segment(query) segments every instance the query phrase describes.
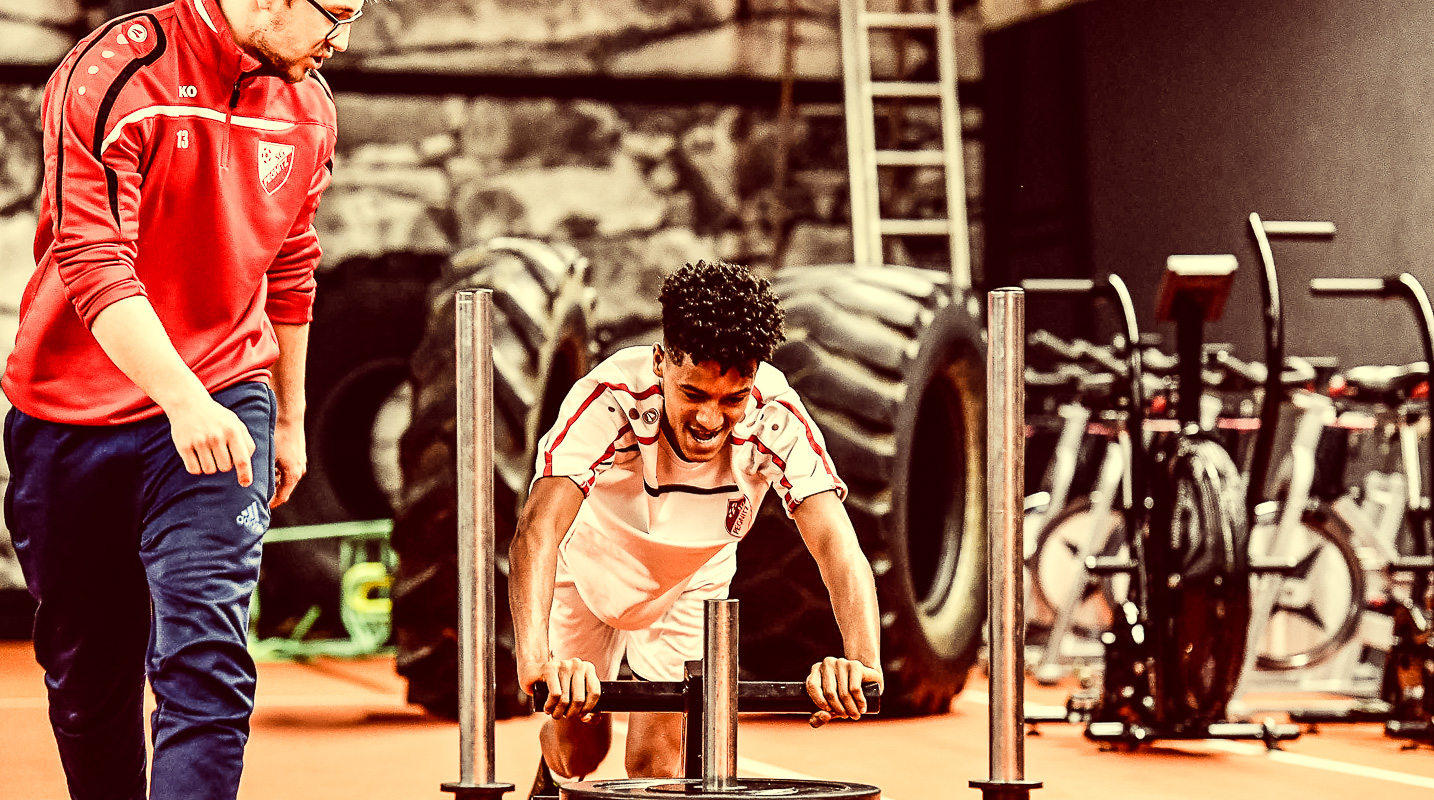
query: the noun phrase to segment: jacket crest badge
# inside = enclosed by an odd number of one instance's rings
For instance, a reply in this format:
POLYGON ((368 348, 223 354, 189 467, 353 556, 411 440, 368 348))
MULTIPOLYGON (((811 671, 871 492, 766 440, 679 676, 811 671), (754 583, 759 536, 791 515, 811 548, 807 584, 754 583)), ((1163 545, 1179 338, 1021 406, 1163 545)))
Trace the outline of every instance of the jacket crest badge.
POLYGON ((260 183, 268 195, 272 195, 285 184, 292 170, 295 151, 294 145, 273 143, 260 141, 258 153, 258 172, 260 183))
POLYGON ((751 513, 751 504, 748 497, 744 496, 737 500, 729 500, 727 505, 726 522, 726 528, 729 535, 740 538, 743 534, 743 528, 751 513))

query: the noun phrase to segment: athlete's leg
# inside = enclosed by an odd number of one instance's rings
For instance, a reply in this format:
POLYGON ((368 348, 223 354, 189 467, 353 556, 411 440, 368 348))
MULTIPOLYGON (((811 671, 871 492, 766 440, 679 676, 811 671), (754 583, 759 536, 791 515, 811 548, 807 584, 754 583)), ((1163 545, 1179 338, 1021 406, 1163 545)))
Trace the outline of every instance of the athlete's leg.
POLYGON ((606 757, 611 745, 611 720, 608 714, 599 714, 591 721, 546 719, 540 732, 540 743, 544 759, 553 772, 564 778, 580 778, 593 773, 606 757))
POLYGON ((683 773, 683 715, 679 713, 634 713, 630 714, 625 762, 627 774, 631 777, 680 777, 683 773))
POLYGON ((247 650, 248 605, 258 578, 261 540, 269 521, 268 502, 273 490, 272 442, 275 402, 267 385, 246 382, 216 393, 215 399, 235 412, 248 428, 257 448, 252 459, 254 482, 248 487, 239 487, 235 471, 190 476, 175 450, 167 421, 161 418, 146 430, 145 497, 149 514, 143 533, 141 555, 150 583, 154 613, 149 658, 149 674, 158 705, 152 717, 154 744, 151 798, 234 798, 237 793, 256 682, 255 665, 247 650))
MULTIPOLYGON (((609 681, 617 677, 626 638, 625 633, 606 625, 590 611, 576 589, 561 557, 555 582, 553 605, 549 620, 549 645, 554 658, 580 658, 593 664, 600 680, 609 681)), ((591 722, 569 719, 547 719, 539 735, 545 762, 558 775, 569 778, 581 777, 592 773, 608 754, 611 742, 611 722, 608 714, 598 714, 591 722)))
MULTIPOLYGON (((631 632, 628 637, 627 658, 633 673, 643 679, 654 681, 679 681, 685 678, 685 661, 702 659, 703 653, 704 604, 707 599, 721 599, 727 596, 727 583, 697 585, 683 592, 659 620, 644 630, 631 632)), ((682 715, 665 713, 634 713, 630 718, 625 763, 630 777, 677 777, 683 773, 682 752, 682 715)))
POLYGON ((150 620, 148 592, 139 558, 139 508, 138 459, 132 425, 116 429, 66 425, 39 420, 15 410, 6 418, 5 447, 11 471, 4 511, 30 592, 39 602, 34 629, 35 657, 45 670, 50 717, 71 797, 143 800, 146 792, 146 759, 143 723, 144 655, 150 620))

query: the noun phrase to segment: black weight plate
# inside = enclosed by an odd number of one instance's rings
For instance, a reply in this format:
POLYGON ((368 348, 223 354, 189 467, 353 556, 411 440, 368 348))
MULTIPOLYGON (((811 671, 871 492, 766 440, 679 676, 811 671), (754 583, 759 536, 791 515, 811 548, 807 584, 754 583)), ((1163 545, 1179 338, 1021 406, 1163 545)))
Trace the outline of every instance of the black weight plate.
POLYGON ((738 777, 735 786, 715 791, 703 791, 701 780, 645 779, 605 780, 573 783, 559 788, 561 800, 621 800, 625 798, 650 798, 654 800, 673 800, 678 797, 720 800, 752 800, 756 798, 798 798, 802 800, 878 800, 881 790, 871 785, 834 781, 755 778, 738 777))

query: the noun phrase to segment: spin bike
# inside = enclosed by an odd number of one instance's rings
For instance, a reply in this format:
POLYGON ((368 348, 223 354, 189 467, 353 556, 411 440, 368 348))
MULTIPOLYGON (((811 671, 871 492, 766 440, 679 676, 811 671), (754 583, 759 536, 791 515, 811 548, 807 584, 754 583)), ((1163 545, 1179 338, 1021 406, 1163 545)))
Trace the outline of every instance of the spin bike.
MULTIPOLYGON (((1434 745, 1434 602, 1430 593, 1430 576, 1434 571, 1434 533, 1430 529, 1429 497, 1434 496, 1434 474, 1420 481, 1417 459, 1406 453, 1409 474, 1411 505, 1407 517, 1412 536, 1413 554, 1397 558, 1384 566, 1387 572, 1415 575, 1410 596, 1393 598, 1393 642, 1385 663, 1380 692, 1382 708, 1341 711, 1303 711, 1290 714, 1295 723, 1384 721, 1386 736, 1434 745)), ((1408 394, 1421 379, 1427 384, 1430 364, 1434 364, 1434 315, 1427 292, 1413 275, 1406 273, 1397 276, 1367 279, 1317 279, 1310 282, 1311 293, 1322 297, 1404 299, 1414 313, 1425 360, 1422 369, 1390 369, 1382 380, 1369 380, 1367 389, 1382 388, 1390 392, 1408 394)), ((1434 459, 1434 434, 1427 439, 1430 457, 1434 459)), ((1406 437, 1408 451, 1413 449, 1413 435, 1406 437)))
POLYGON ((1095 295, 1115 300, 1122 314, 1129 402, 1125 422, 1131 462, 1131 502, 1124 507, 1125 530, 1131 531, 1129 556, 1088 556, 1084 565, 1093 576, 1129 576, 1129 593, 1116 610, 1111 628, 1103 634, 1104 668, 1099 688, 1073 695, 1059 714, 1027 713, 1026 722, 1084 722, 1086 738, 1111 745, 1132 747, 1160 739, 1256 739, 1270 747, 1299 735, 1298 726, 1229 722, 1225 712, 1244 663, 1251 606, 1250 575, 1265 572, 1287 572, 1288 564, 1251 564, 1248 553, 1249 523, 1246 514, 1242 475, 1223 445, 1199 425, 1203 389, 1203 324, 1219 319, 1235 275, 1234 256, 1171 256, 1159 290, 1158 319, 1175 322, 1180 386, 1177 408, 1178 430, 1145 447, 1141 351, 1127 344, 1141 341, 1127 285, 1116 274, 1101 280, 1035 280, 1022 283, 1026 292, 1095 295))
MULTIPOLYGON (((1035 331, 1027 341, 1063 360, 1055 373, 1027 372, 1028 397, 1035 390, 1064 389, 1070 401, 1060 406, 1061 429, 1043 485, 1047 490, 1031 497, 1045 499, 1026 514, 1029 636, 1044 634, 1045 644, 1030 671, 1039 683, 1052 684, 1068 673, 1068 660, 1099 657, 1098 635, 1109 628, 1111 604, 1094 588, 1082 565, 1087 557, 1115 555, 1124 542, 1121 510, 1131 505, 1129 438, 1124 419, 1130 400, 1124 365, 1113 347, 1097 347, 1078 339, 1067 342, 1045 331, 1035 331), (1051 538, 1058 530, 1064 534, 1054 545, 1051 538), (1064 385, 1056 378, 1069 375, 1064 385), (1093 525, 1107 528, 1092 533, 1093 525)), ((1146 397, 1162 388, 1159 381, 1147 376, 1146 397)))

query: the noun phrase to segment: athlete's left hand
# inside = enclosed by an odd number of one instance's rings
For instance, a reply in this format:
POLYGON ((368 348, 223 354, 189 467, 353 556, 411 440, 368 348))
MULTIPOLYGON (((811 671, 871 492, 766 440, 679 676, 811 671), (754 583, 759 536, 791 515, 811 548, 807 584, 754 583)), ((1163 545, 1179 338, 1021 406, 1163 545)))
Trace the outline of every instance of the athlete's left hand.
POLYGON ((288 500, 296 485, 306 472, 307 465, 304 430, 301 422, 288 424, 281 422, 276 426, 274 438, 275 466, 275 491, 269 505, 273 508, 283 504, 288 500))
POLYGON ((828 657, 813 666, 805 682, 808 694, 820 710, 809 718, 809 724, 816 728, 836 718, 858 719, 868 708, 862 689, 862 683, 877 683, 879 687, 884 688, 884 679, 880 670, 851 659, 828 657))

